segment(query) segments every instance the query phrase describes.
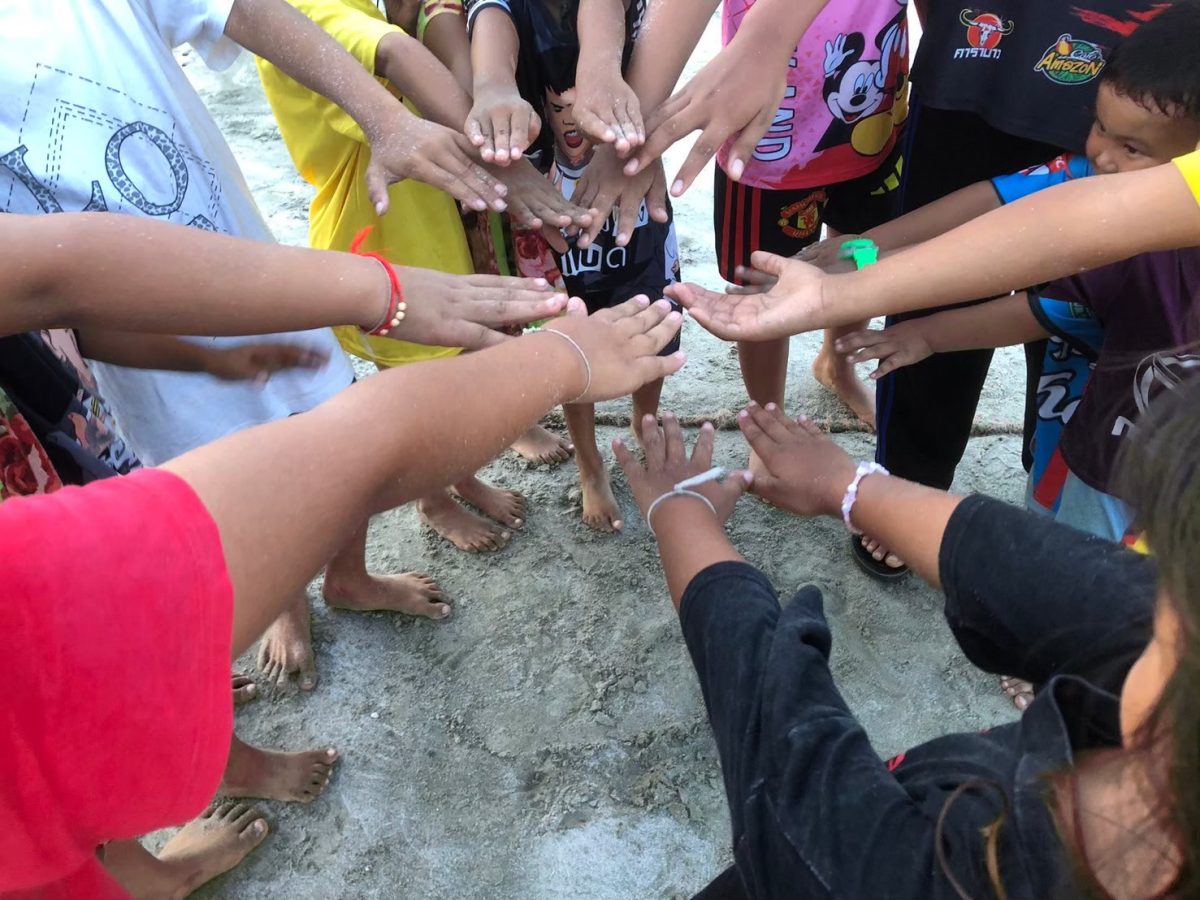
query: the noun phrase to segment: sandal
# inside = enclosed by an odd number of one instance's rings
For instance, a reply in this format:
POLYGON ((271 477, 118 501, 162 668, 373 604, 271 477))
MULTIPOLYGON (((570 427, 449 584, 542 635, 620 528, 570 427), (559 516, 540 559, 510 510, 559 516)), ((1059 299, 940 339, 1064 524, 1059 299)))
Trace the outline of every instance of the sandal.
POLYGON ((850 538, 852 554, 855 561, 866 574, 877 580, 884 582, 893 582, 901 580, 908 575, 910 570, 906 564, 898 567, 889 566, 885 560, 876 560, 872 554, 863 546, 861 536, 852 534, 850 538))

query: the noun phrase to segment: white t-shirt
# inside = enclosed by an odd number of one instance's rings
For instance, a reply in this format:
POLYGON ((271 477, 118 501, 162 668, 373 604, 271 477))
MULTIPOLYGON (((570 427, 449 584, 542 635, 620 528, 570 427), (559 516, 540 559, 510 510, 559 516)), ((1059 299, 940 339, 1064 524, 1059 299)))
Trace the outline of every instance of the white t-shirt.
MULTIPOLYGON (((264 241, 273 241, 226 142, 173 56, 172 48, 189 42, 211 67, 228 67, 240 50, 222 34, 234 0, 7 0, 0 37, 0 212, 23 214, 100 210, 139 215, 264 241)), ((142 460, 153 465, 235 431, 311 408, 351 383, 353 371, 329 329, 265 337, 198 339, 221 346, 263 340, 298 342, 328 352, 331 361, 318 371, 298 370, 274 374, 265 387, 219 380, 204 374, 139 371, 96 363, 94 369, 102 394, 112 406, 127 437, 142 460)))

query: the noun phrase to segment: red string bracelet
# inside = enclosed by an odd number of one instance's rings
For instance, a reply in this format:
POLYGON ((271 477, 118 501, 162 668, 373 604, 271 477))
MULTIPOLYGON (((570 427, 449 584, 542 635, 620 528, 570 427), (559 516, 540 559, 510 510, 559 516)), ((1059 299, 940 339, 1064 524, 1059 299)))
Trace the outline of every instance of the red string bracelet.
POLYGON ((383 268, 389 280, 391 288, 387 309, 379 324, 366 333, 376 336, 387 336, 390 330, 398 326, 405 317, 407 307, 399 277, 393 265, 382 254, 372 251, 362 251, 360 247, 375 226, 368 226, 357 233, 349 248, 351 253, 377 261, 383 268))

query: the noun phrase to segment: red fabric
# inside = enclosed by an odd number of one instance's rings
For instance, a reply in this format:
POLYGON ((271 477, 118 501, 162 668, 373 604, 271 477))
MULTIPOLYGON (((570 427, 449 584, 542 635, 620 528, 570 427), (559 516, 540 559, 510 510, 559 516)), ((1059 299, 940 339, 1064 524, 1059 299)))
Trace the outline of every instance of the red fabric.
POLYGON ((0 892, 39 888, 40 896, 95 896, 104 880, 95 858, 95 847, 108 840, 127 839, 188 819, 203 810, 218 785, 227 757, 233 727, 229 674, 233 599, 217 527, 193 490, 180 478, 160 470, 145 470, 129 476, 0 503, 0 544, 4 553, 0 593, 0 655, 6 675, 0 717, 0 892))

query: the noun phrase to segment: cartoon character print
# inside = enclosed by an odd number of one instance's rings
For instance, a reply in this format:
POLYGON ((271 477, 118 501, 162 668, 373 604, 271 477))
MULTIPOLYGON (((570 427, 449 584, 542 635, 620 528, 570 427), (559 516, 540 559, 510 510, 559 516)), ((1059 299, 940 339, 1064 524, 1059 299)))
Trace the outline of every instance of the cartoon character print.
POLYGON ((897 124, 907 117, 907 78, 902 74, 908 53, 907 11, 902 2, 899 13, 877 38, 878 60, 864 60, 866 42, 862 33, 839 34, 825 45, 823 98, 834 120, 815 149, 820 150, 847 143, 862 156, 876 156, 882 151, 897 124))

